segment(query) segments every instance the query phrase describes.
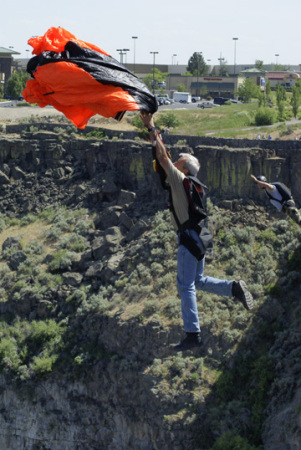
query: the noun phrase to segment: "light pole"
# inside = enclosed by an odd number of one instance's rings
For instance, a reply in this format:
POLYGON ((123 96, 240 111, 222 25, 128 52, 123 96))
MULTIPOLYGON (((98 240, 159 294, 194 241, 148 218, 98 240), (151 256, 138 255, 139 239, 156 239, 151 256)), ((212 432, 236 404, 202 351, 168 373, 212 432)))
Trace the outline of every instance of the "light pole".
POLYGON ((196 95, 199 96, 199 67, 200 57, 202 54, 202 52, 198 52, 200 53, 197 53, 197 86, 196 95))
POLYGON ((222 65, 222 61, 224 61, 224 57, 223 59, 221 54, 220 53, 220 58, 217 59, 220 61, 220 75, 223 75, 221 73, 222 65))
POLYGON ((135 53, 136 49, 135 51, 136 40, 139 38, 136 36, 132 36, 132 38, 134 42, 134 73, 135 71, 135 53))
POLYGON ((278 65, 278 58, 279 54, 275 54, 276 58, 276 65, 278 65))
MULTIPOLYGON (((210 73, 209 70, 209 64, 211 61, 211 59, 207 59, 208 64, 207 69, 208 67, 208 73, 210 73)), ((207 70, 206 69, 206 71, 207 71, 207 70)))
POLYGON ((234 75, 236 75, 236 42, 238 39, 239 38, 236 37, 232 38, 234 41, 234 75))
POLYGON ((174 57, 178 56, 176 55, 178 54, 173 54, 172 57, 172 65, 176 64, 174 62, 174 57))
POLYGON ((118 50, 120 57, 120 62, 122 65, 123 61, 123 50, 121 49, 116 49, 117 52, 118 50))
POLYGON ((126 52, 130 51, 130 49, 125 49, 121 50, 125 53, 122 53, 125 55, 125 63, 127 63, 127 53, 126 52))
POLYGON ((150 54, 153 54, 153 80, 152 84, 153 86, 152 85, 153 89, 153 95, 155 92, 155 55, 159 53, 160 52, 157 52, 153 51, 155 52, 150 52, 150 54))

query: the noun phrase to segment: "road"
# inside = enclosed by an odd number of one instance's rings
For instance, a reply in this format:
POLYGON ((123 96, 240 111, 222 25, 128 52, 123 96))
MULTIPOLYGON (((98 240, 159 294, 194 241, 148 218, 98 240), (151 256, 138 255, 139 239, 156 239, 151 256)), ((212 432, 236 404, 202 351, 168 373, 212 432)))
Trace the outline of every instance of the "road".
MULTIPOLYGON (((64 116, 63 114, 51 106, 46 106, 45 108, 41 108, 37 106, 16 106, 17 103, 20 104, 20 102, 14 101, 9 101, 5 102, 0 102, 0 121, 3 122, 8 120, 11 121, 16 121, 22 119, 30 118, 32 116, 40 117, 47 116, 64 116)), ((175 103, 170 105, 165 105, 159 106, 159 111, 167 110, 184 109, 197 109, 197 103, 187 104, 175 103)))
POLYGON ((43 116, 63 116, 63 114, 50 106, 46 106, 45 108, 41 108, 37 106, 16 106, 16 103, 21 103, 16 101, 10 101, 6 102, 0 102, 0 122, 9 121, 16 121, 22 119, 30 118, 32 116, 42 117, 43 116))

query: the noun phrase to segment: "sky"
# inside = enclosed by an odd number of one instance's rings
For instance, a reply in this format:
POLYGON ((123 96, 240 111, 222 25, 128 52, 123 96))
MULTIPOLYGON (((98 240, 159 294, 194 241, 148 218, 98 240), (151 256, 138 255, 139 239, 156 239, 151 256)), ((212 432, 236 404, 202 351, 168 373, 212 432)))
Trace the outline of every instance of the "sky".
POLYGON ((190 0, 186 2, 177 0, 153 0, 148 2, 135 0, 72 0, 56 0, 46 1, 2 0, 1 7, 0 47, 11 48, 20 53, 20 58, 30 58, 32 49, 28 44, 28 39, 33 36, 42 36, 51 27, 61 26, 73 34, 79 39, 96 45, 120 61, 119 49, 129 49, 122 62, 153 64, 154 58, 153 52, 158 52, 155 56, 155 64, 186 64, 194 52, 201 52, 207 64, 219 64, 219 58, 224 58, 224 62, 228 64, 245 64, 254 64, 256 60, 261 60, 266 64, 301 65, 300 44, 300 30, 301 0, 264 0, 253 0, 249 3, 242 0, 190 0))

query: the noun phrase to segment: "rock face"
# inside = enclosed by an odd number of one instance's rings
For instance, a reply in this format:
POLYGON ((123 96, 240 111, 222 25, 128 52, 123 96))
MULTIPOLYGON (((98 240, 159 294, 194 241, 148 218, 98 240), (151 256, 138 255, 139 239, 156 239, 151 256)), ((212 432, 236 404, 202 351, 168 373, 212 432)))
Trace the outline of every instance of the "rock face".
MULTIPOLYGON (((174 400, 161 402, 152 390, 152 377, 146 371, 148 364, 156 358, 163 358, 170 351, 161 344, 173 342, 175 330, 165 330, 154 320, 143 327, 135 320, 122 323, 117 314, 112 318, 91 315, 80 324, 84 332, 94 331, 96 338, 95 347, 110 353, 110 357, 103 356, 97 363, 87 367, 85 374, 68 374, 64 377, 40 380, 19 385, 0 376, 0 449, 105 450, 185 450, 196 448, 196 443, 187 442, 186 431, 178 427, 177 422, 164 427, 158 418, 172 414, 174 400)), ((165 204, 166 197, 152 168, 151 150, 146 142, 131 140, 88 140, 75 139, 61 140, 53 132, 26 133, 23 137, 0 137, 0 196, 1 212, 11 216, 37 212, 55 204, 66 205, 71 208, 85 207, 98 212, 94 222, 96 230, 90 235, 91 248, 63 274, 65 292, 55 292, 64 299, 86 279, 97 284, 114 282, 117 272, 122 269, 122 261, 131 258, 132 244, 141 238, 148 227, 146 217, 165 204)), ((251 182, 250 173, 263 173, 270 179, 281 180, 292 188, 297 203, 301 204, 301 150, 296 143, 271 146, 271 142, 261 148, 251 145, 247 148, 235 140, 234 147, 222 147, 214 140, 191 139, 186 147, 171 147, 173 159, 182 151, 193 151, 201 162, 201 175, 216 203, 237 211, 243 201, 252 210, 252 202, 263 203, 267 200, 251 182)), ((266 450, 301 449, 301 444, 293 430, 285 427, 291 416, 300 423, 300 390, 291 402, 268 419, 264 439, 266 450), (281 429, 281 445, 276 436, 281 429)), ((1 314, 16 312, 22 316, 34 308, 38 317, 43 317, 47 308, 47 297, 41 302, 29 296, 22 305, 11 303, 9 307, 0 302, 1 314)), ((3 243, 2 251, 15 246, 15 251, 8 260, 14 271, 26 258, 18 241, 10 238, 3 243)))
MULTIPOLYGON (((25 133, 24 138, 0 136, 0 182, 1 186, 0 199, 2 208, 13 213, 25 213, 42 209, 49 203, 51 194, 51 203, 68 204, 76 203, 80 206, 97 207, 115 201, 118 196, 124 204, 127 200, 122 198, 122 190, 139 193, 140 198, 144 197, 146 205, 163 197, 156 175, 152 169, 152 159, 149 144, 143 141, 105 140, 100 141, 73 139, 61 141, 55 133, 40 132, 38 133, 25 133), (28 197, 24 198, 24 186, 28 197)), ((253 200, 258 204, 266 201, 265 196, 255 187, 249 174, 265 174, 269 181, 281 181, 290 187, 297 203, 301 205, 301 143, 293 141, 258 141, 240 141, 240 148, 237 140, 225 140, 223 148, 221 140, 205 138, 191 138, 185 147, 170 144, 170 148, 173 160, 182 151, 194 152, 202 164, 200 174, 202 180, 209 188, 209 195, 217 201, 228 200, 240 198, 246 201, 253 200)), ((167 145, 175 140, 175 136, 167 136, 167 145)))

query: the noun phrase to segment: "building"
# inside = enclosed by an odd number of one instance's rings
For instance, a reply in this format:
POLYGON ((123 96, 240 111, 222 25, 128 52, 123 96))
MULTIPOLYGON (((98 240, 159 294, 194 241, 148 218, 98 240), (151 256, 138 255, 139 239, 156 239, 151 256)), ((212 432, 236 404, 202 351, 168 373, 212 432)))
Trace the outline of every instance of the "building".
MULTIPOLYGON (((274 65, 263 65, 261 70, 257 69, 254 64, 222 65, 207 65, 208 75, 204 76, 187 76, 187 65, 171 64, 157 64, 123 63, 126 67, 137 75, 141 79, 150 74, 154 67, 166 75, 166 89, 171 94, 177 90, 179 85, 184 86, 185 90, 196 96, 200 96, 208 94, 213 97, 220 96, 231 98, 235 97, 239 87, 243 82, 245 78, 251 78, 263 91, 265 88, 266 81, 270 81, 271 87, 275 87, 279 83, 286 87, 292 87, 301 76, 300 66, 292 66, 290 70, 279 72, 273 72, 274 65), (228 76, 220 76, 221 68, 228 76)), ((6 49, 0 47, 0 71, 1 83, 5 84, 11 75, 13 66, 21 69, 25 71, 28 62, 28 58, 17 58, 13 61, 12 55, 19 55, 19 53, 6 49)))
POLYGON ((283 71, 281 72, 269 72, 265 74, 266 80, 270 82, 270 86, 273 88, 277 87, 278 84, 287 88, 291 88, 291 87, 295 86, 296 82, 301 79, 301 72, 283 71))
POLYGON ((10 49, 7 49, 3 47, 0 47, 0 82, 3 87, 5 92, 6 83, 11 76, 12 74, 14 60, 13 59, 13 55, 17 55, 21 54, 17 52, 10 49))

